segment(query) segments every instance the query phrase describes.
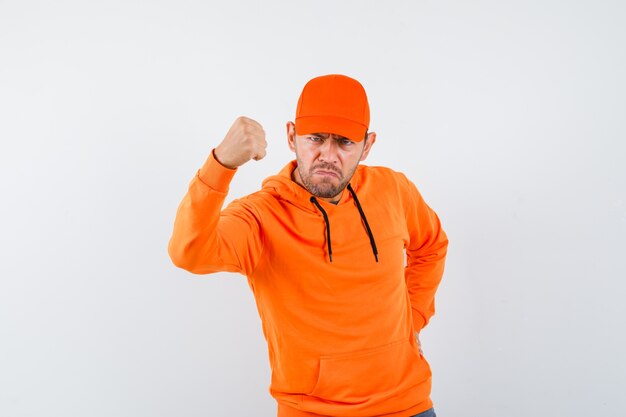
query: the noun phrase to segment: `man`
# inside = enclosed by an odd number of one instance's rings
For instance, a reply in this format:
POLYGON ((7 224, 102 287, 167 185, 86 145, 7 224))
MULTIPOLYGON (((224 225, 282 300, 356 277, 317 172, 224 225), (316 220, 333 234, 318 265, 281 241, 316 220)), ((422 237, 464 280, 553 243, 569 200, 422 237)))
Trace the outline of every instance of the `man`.
POLYGON ((448 241, 435 212, 425 203, 415 186, 403 175, 387 168, 362 166, 377 138, 369 129, 369 105, 365 91, 358 81, 343 75, 333 74, 314 78, 305 85, 298 102, 295 121, 287 123, 287 143, 297 157, 276 175, 265 179, 261 190, 222 207, 231 181, 239 165, 265 157, 266 143, 262 125, 248 118, 239 117, 193 178, 178 210, 168 252, 174 264, 198 275, 228 270, 246 275, 255 297, 269 351, 272 373, 270 393, 278 402, 278 417, 318 417, 322 416, 385 417, 435 416, 430 396, 432 372, 422 354, 417 335, 434 313, 434 296, 443 273, 448 241))

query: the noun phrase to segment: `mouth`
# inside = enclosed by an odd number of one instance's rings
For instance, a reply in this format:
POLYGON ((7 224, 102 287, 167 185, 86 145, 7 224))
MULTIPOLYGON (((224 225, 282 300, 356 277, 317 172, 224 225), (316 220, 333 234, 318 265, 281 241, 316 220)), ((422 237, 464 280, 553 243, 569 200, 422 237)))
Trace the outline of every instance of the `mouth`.
POLYGON ((339 179, 339 175, 335 172, 333 171, 321 170, 317 170, 316 169, 315 174, 323 177, 328 177, 335 178, 339 179))

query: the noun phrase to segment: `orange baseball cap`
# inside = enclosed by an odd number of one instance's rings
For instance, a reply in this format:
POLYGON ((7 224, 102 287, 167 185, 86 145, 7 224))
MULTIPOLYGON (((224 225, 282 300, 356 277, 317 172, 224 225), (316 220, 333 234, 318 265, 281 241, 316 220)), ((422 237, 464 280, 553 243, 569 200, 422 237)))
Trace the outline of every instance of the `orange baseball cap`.
POLYGON ((363 140, 368 129, 370 120, 369 106, 365 90, 358 81, 344 75, 336 74, 328 74, 311 79, 304 87, 298 101, 295 122, 296 134, 301 135, 313 133, 332 133, 343 136, 358 143, 363 140))

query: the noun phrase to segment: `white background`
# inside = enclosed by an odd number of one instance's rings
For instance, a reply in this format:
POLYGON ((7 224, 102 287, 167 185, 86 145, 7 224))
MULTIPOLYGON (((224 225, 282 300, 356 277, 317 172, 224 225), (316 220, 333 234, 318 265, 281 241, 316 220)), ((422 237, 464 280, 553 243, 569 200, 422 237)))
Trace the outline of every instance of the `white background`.
POLYGON ((434 371, 433 397, 439 417, 483 417, 625 415, 626 345, 626 127, 626 7, 622 1, 275 1, 12 1, 0 0, 0 416, 168 417, 173 416, 274 416, 276 405, 270 396, 267 352, 253 298, 244 277, 232 274, 195 276, 172 266, 166 251, 176 210, 193 175, 239 114, 254 118, 264 126, 269 143, 267 159, 241 168, 232 185, 230 199, 259 189, 262 178, 277 172, 292 156, 286 146, 285 122, 293 119, 298 95, 307 79, 327 73, 342 73, 360 79, 368 92, 377 142, 366 164, 390 166, 409 175, 438 214, 451 240, 446 272, 437 296, 437 314, 422 334, 424 349, 434 371))

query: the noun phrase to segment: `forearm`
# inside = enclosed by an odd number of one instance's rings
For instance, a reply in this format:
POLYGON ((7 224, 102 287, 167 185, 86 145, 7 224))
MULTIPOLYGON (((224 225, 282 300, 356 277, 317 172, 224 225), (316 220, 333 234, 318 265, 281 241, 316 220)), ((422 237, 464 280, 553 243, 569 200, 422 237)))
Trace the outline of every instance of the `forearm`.
POLYGON ((413 316, 414 329, 418 332, 425 327, 435 312, 435 294, 441 281, 443 275, 447 250, 447 239, 442 230, 442 234, 436 244, 430 247, 431 251, 428 256, 410 258, 405 273, 408 291, 410 297, 413 316))
POLYGON ((189 184, 188 190, 178 208, 171 237, 168 246, 168 253, 173 263, 179 267, 195 273, 207 273, 222 269, 220 265, 218 228, 221 210, 228 192, 229 185, 236 170, 228 169, 220 165, 211 153, 202 168, 198 170, 196 174, 189 184))

